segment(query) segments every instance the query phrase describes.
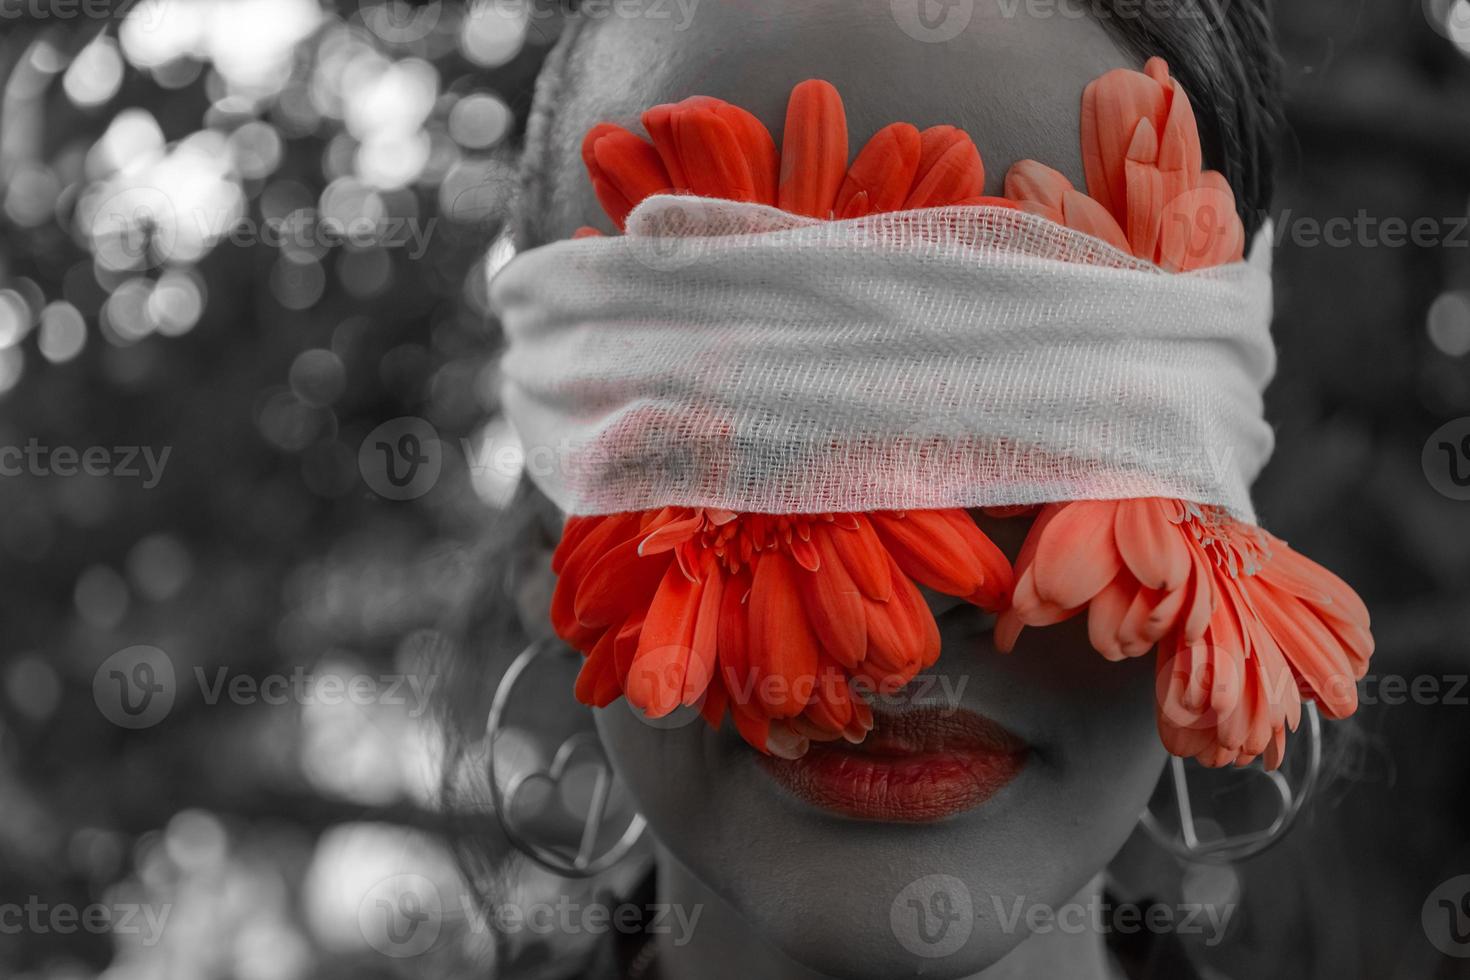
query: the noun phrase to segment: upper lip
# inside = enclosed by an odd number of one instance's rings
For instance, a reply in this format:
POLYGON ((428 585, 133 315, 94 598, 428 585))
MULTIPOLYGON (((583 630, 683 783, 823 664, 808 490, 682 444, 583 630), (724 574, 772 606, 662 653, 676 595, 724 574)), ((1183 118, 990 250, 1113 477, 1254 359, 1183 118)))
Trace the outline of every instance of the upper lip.
POLYGON ((945 707, 925 707, 896 712, 874 711, 874 727, 862 744, 847 746, 851 751, 874 756, 897 756, 962 751, 1012 753, 1026 750, 1026 743, 996 722, 968 710, 945 707))
POLYGON ((763 766, 787 791, 813 805, 852 818, 890 822, 917 823, 940 820, 980 805, 1009 784, 1026 764, 1030 746, 997 723, 972 712, 956 708, 919 708, 900 712, 876 712, 874 729, 859 746, 841 742, 813 743, 806 756, 796 760, 762 757, 763 766))

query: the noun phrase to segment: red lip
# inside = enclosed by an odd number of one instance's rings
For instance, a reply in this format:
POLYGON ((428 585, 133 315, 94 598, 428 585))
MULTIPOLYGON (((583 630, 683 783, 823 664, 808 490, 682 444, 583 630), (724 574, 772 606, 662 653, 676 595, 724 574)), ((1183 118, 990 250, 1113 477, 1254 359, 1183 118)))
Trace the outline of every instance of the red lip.
POLYGON ((940 820, 980 805, 1012 781, 1026 764, 1029 747, 997 723, 965 710, 927 709, 895 714, 875 714, 875 727, 863 744, 813 743, 805 757, 794 761, 762 756, 761 761, 767 772, 789 792, 814 806, 857 819, 887 822, 923 823, 940 820))

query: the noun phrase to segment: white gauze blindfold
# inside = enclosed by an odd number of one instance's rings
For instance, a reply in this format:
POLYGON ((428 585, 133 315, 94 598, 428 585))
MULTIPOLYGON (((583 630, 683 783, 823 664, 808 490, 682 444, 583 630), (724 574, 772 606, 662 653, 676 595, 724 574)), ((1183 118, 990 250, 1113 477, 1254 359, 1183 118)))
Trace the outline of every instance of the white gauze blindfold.
POLYGON ((648 198, 629 217, 624 236, 561 241, 517 255, 492 282, 490 296, 509 340, 502 366, 504 411, 522 443, 527 474, 569 514, 615 513, 674 505, 762 513, 803 513, 974 507, 1161 496, 1220 506, 1254 523, 1248 487, 1269 457, 1274 436, 1262 416, 1262 391, 1274 371, 1269 228, 1258 237, 1248 262, 1173 275, 1091 237, 1025 212, 993 207, 949 207, 830 222, 800 217, 765 206, 665 195, 648 198))

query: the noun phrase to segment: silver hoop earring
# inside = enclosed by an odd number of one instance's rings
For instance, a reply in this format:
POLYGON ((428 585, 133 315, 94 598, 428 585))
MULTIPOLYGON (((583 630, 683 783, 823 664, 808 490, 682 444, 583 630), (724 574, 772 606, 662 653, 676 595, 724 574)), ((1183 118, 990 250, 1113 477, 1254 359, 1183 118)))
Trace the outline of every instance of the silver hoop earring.
POLYGON ((1257 767, 1254 772, 1269 781, 1279 798, 1279 807, 1273 821, 1263 829, 1233 835, 1209 836, 1202 834, 1197 818, 1200 811, 1190 794, 1185 759, 1170 757, 1170 775, 1173 785, 1174 808, 1177 812, 1178 833, 1169 830, 1152 809, 1146 808, 1141 818, 1142 827, 1156 843, 1183 861, 1212 864, 1230 864, 1262 853, 1284 837, 1312 796, 1319 778, 1322 765, 1322 729, 1320 715, 1314 703, 1306 702, 1304 709, 1306 724, 1296 737, 1305 736, 1304 774, 1295 788, 1281 771, 1269 772, 1257 767))
POLYGON ((569 735, 559 744, 546 767, 508 773, 502 742, 507 733, 505 721, 513 690, 535 664, 554 661, 576 666, 579 659, 575 652, 555 641, 539 640, 527 647, 510 665, 495 692, 487 721, 486 738, 490 785, 495 816, 510 844, 544 868, 566 878, 589 878, 605 872, 626 858, 638 843, 647 824, 643 816, 634 811, 623 831, 606 850, 598 852, 599 843, 608 835, 609 810, 616 776, 595 732, 588 730, 569 735), (575 841, 556 843, 537 840, 517 816, 518 806, 532 786, 543 786, 543 803, 562 803, 561 821, 575 829, 575 841), (564 789, 566 777, 580 767, 590 768, 585 805, 568 805, 564 789))

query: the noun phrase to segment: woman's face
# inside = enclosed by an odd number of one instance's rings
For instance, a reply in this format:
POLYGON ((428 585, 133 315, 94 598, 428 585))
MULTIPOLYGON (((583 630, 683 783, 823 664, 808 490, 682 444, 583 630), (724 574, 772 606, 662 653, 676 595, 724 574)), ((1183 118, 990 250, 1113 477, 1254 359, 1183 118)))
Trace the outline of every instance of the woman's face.
MULTIPOLYGON (((1027 936, 1025 912, 1065 904, 1106 865, 1131 832, 1160 774, 1164 757, 1154 726, 1152 659, 1109 664, 1091 650, 1082 620, 1024 634, 1012 655, 995 652, 988 617, 971 606, 935 600, 943 651, 935 667, 879 709, 877 734, 890 730, 889 751, 901 756, 942 742, 979 748, 971 792, 957 792, 952 772, 871 759, 836 762, 905 786, 823 792, 842 779, 789 770, 779 779, 734 732, 644 722, 621 702, 598 713, 600 736, 660 843, 706 888, 725 899, 755 933, 819 973, 853 977, 964 976, 997 961, 1027 936), (1019 740, 999 754, 982 718, 1019 740), (922 708, 921 722, 894 720, 922 708)), ((968 2, 938 6, 939 21, 911 22, 913 2, 730 0, 687 7, 656 3, 643 18, 616 4, 581 37, 548 136, 551 158, 542 229, 549 238, 567 237, 582 224, 612 230, 595 202, 576 153, 582 132, 601 121, 635 126, 641 108, 698 94, 724 98, 752 110, 779 137, 789 89, 806 78, 823 77, 837 86, 847 106, 853 148, 890 121, 959 125, 973 136, 985 159, 992 193, 1013 161, 1027 157, 1047 162, 1081 185, 1078 116, 1084 85, 1113 67, 1136 67, 1096 23, 1049 4, 1050 18, 1027 14, 1028 4, 979 0, 962 31, 934 26, 969 9, 968 2)), ((1013 558, 1028 521, 981 519, 982 526, 1013 558)))
MULTIPOLYGON (((598 712, 597 727, 616 769, 628 785, 659 842, 698 880, 739 912, 753 932, 825 976, 889 978, 912 973, 922 964, 928 977, 965 977, 999 960, 1028 935, 1025 916, 1033 909, 1054 910, 1068 902, 1109 862, 1133 829, 1159 776, 1165 756, 1154 727, 1152 658, 1110 664, 1091 650, 1082 620, 1025 633, 1011 655, 996 652, 990 630, 994 617, 948 599, 931 602, 941 628, 942 650, 938 663, 897 696, 879 700, 874 742, 887 728, 903 730, 896 742, 924 742, 925 735, 891 719, 917 711, 942 741, 977 717, 997 724, 1023 745, 1016 766, 983 768, 974 806, 955 794, 944 770, 928 779, 897 755, 899 777, 919 783, 895 793, 857 787, 834 799, 793 789, 728 726, 717 734, 693 715, 651 724, 621 702, 598 712), (867 799, 874 815, 853 816, 852 804, 867 799)), ((982 526, 1012 557, 1028 520, 982 521, 982 526)), ((853 763, 865 766, 869 747, 854 750, 853 763)), ((799 771, 814 762, 811 756, 793 766, 799 771)))

